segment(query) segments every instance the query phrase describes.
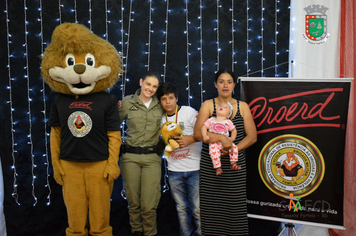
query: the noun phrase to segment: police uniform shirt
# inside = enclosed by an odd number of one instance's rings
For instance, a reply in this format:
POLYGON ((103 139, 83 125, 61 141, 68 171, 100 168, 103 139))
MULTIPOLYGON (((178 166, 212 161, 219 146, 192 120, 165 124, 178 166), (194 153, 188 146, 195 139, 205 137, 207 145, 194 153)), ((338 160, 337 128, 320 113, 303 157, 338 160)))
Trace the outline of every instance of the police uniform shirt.
POLYGON ((126 96, 123 100, 122 105, 123 106, 119 109, 120 125, 124 119, 128 128, 126 133, 125 144, 136 147, 153 146, 157 144, 159 140, 160 124, 161 118, 163 113, 163 109, 160 104, 158 98, 155 96, 152 97, 152 101, 148 109, 144 104, 139 98, 140 93, 141 89, 138 89, 134 94, 126 96))
POLYGON ((75 96, 60 94, 56 97, 52 105, 49 123, 51 127, 61 127, 61 136, 60 159, 78 162, 89 162, 107 160, 109 156, 107 131, 120 131, 120 126, 117 105, 117 99, 113 96, 105 92, 100 92, 86 95, 81 95, 75 100, 75 96))

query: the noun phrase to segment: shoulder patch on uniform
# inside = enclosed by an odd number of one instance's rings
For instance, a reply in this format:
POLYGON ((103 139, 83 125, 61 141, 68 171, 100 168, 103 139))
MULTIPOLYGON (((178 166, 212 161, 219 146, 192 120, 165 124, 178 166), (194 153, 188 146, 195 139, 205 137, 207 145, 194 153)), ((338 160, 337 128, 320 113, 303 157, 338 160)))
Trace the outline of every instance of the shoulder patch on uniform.
POLYGON ((132 111, 137 111, 139 109, 134 105, 129 109, 132 111))

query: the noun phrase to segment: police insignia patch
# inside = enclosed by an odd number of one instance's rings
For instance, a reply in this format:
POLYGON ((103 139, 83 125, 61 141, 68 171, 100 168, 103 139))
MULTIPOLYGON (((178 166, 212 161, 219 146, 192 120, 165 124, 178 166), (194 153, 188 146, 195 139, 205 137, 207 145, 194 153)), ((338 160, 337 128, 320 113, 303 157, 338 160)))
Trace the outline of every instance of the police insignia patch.
POLYGON ((129 109, 132 111, 137 111, 139 109, 134 105, 129 109))

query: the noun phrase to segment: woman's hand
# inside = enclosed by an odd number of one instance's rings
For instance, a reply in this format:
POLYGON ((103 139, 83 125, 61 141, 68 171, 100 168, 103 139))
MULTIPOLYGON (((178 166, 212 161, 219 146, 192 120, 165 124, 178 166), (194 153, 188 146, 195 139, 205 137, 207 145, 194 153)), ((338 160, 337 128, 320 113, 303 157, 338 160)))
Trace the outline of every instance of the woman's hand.
POLYGON ((221 141, 220 141, 222 145, 223 149, 222 147, 222 150, 227 150, 227 151, 231 149, 232 145, 232 141, 229 141, 231 140, 227 137, 222 135, 224 137, 221 137, 221 141))
POLYGON ((221 135, 222 137, 221 136, 221 141, 220 141, 222 145, 223 148, 221 150, 221 156, 227 156, 229 155, 229 151, 232 147, 233 143, 230 139, 230 138, 223 135, 221 135))

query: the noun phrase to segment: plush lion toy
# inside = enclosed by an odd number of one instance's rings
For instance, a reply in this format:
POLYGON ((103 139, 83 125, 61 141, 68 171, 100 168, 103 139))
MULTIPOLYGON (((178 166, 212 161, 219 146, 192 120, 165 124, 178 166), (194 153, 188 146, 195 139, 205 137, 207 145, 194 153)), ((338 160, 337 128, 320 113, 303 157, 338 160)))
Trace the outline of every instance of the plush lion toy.
POLYGON ((171 121, 166 121, 162 126, 160 130, 161 135, 164 142, 166 144, 165 149, 165 155, 169 157, 171 156, 171 151, 172 153, 175 149, 179 148, 179 144, 177 142, 174 138, 176 136, 181 136, 182 134, 182 130, 180 126, 176 123, 171 121))
POLYGON ((120 174, 118 163, 121 140, 119 118, 117 106, 117 99, 106 91, 118 81, 122 66, 120 57, 115 48, 108 42, 94 34, 83 25, 72 23, 65 23, 58 26, 53 33, 51 42, 46 49, 42 59, 41 67, 43 79, 58 95, 53 102, 49 122, 51 129, 50 143, 54 178, 58 184, 63 185, 63 196, 67 211, 69 225, 66 231, 66 235, 88 235, 87 222, 89 213, 90 234, 112 236, 112 228, 109 224, 110 220, 110 199, 114 181, 120 174))

